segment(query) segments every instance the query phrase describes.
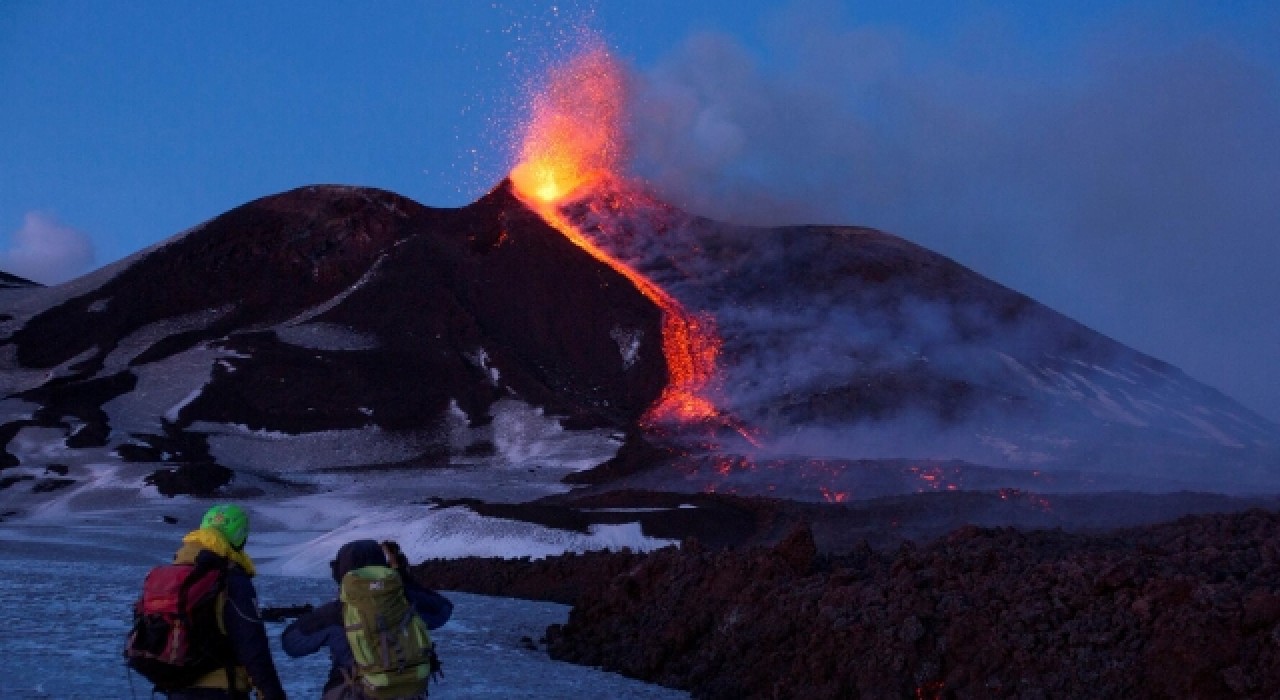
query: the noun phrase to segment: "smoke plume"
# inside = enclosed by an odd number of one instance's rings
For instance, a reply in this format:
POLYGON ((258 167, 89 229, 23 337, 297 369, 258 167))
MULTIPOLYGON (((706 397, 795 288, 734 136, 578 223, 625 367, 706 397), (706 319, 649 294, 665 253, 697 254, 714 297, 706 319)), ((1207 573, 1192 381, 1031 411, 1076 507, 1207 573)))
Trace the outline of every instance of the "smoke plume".
POLYGON ((775 23, 767 61, 732 37, 700 33, 637 77, 633 121, 634 170, 667 200, 712 218, 752 224, 851 223, 879 227, 930 247, 1128 344, 1168 361, 1276 419, 1280 419, 1280 380, 1273 361, 1280 351, 1280 278, 1273 270, 1280 246, 1280 79, 1222 36, 1149 36, 1119 30, 1066 49, 1057 61, 1042 60, 1032 46, 994 31, 940 46, 892 28, 798 13, 775 23))
POLYGON ((0 251, 0 269, 15 275, 45 284, 56 284, 67 280, 91 268, 94 261, 94 252, 91 239, 84 233, 59 222, 50 214, 34 211, 26 213, 22 227, 12 234, 9 247, 0 251))

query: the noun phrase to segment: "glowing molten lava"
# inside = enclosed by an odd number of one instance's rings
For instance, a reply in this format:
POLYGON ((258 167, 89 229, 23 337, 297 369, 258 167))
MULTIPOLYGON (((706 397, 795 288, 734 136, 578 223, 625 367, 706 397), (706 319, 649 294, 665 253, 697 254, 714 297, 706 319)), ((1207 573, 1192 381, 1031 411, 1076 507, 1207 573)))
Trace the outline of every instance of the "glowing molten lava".
POLYGON ((592 42, 586 49, 552 73, 550 83, 534 97, 531 117, 525 127, 518 164, 510 175, 517 196, 581 249, 620 272, 662 310, 663 349, 669 375, 667 388, 645 417, 649 422, 708 419, 718 415, 715 405, 703 395, 714 374, 720 344, 711 318, 691 315, 669 293, 600 247, 562 215, 558 206, 573 198, 583 198, 604 181, 621 181, 618 172, 624 153, 622 122, 626 90, 625 76, 620 66, 598 42, 592 42))

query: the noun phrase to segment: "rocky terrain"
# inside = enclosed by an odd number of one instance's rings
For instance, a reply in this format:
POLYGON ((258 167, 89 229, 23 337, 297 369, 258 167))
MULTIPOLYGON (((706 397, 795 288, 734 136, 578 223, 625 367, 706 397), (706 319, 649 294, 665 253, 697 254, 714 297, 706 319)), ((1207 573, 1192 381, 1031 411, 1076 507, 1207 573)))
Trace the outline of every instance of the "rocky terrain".
POLYGON ((1090 534, 965 526, 927 544, 908 543, 880 552, 866 545, 834 556, 820 555, 811 531, 800 527, 775 547, 714 551, 696 543, 618 559, 620 566, 598 567, 605 576, 581 590, 567 624, 550 628, 547 639, 552 656, 691 691, 695 697, 928 698, 1052 697, 1151 698, 1276 697, 1280 692, 1280 513, 1257 509, 1234 514, 1189 516, 1168 524, 1090 534))

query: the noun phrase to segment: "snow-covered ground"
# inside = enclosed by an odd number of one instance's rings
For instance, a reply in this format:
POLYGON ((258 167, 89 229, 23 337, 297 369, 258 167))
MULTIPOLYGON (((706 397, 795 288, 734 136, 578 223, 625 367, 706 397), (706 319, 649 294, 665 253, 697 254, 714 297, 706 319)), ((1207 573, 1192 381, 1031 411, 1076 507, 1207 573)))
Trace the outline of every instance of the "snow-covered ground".
MULTIPOLYGON (((585 533, 549 528, 529 523, 481 516, 464 507, 431 506, 427 498, 455 499, 509 491, 529 498, 553 480, 540 481, 520 468, 495 469, 488 465, 479 468, 455 467, 436 469, 314 475, 307 488, 284 488, 240 474, 232 485, 277 491, 232 500, 248 509, 252 523, 251 552, 263 573, 324 577, 328 571, 327 564, 342 543, 358 538, 396 539, 412 561, 470 556, 541 557, 572 551, 631 548, 643 552, 675 543, 643 535, 637 523, 595 526, 585 533)), ((129 550, 135 558, 142 552, 167 557, 183 533, 195 528, 211 500, 183 496, 167 498, 142 481, 155 465, 97 463, 70 466, 68 475, 78 479, 75 484, 53 492, 34 493, 28 481, 0 491, 0 541, 67 543, 129 550)))
MULTIPOLYGON (((108 537, 104 529, 46 526, 0 525, 0 623, 5 631, 4 653, 0 655, 0 697, 8 699, 150 698, 150 687, 143 678, 127 675, 120 652, 130 623, 130 610, 149 564, 168 559, 182 533, 177 529, 134 524, 108 537)), ((441 651, 446 677, 431 689, 432 698, 676 698, 688 695, 597 670, 551 661, 544 651, 526 649, 520 638, 540 639, 548 625, 566 620, 567 606, 446 592, 456 605, 453 619, 434 634, 441 651)), ((282 681, 291 698, 316 698, 328 671, 326 653, 299 660, 286 658, 278 648, 283 623, 267 625, 282 681)), ((261 575, 255 580, 263 605, 319 603, 334 597, 336 586, 328 578, 261 575)))

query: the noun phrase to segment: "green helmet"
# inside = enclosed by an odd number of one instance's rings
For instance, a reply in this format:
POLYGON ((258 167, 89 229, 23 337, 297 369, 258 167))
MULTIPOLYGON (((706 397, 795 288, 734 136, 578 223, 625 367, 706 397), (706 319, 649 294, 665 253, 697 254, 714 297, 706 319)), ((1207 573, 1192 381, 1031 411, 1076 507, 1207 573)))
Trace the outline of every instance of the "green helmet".
POLYGON ((249 528, 249 519, 247 513, 239 506, 232 504, 220 504, 212 507, 205 514, 201 523, 201 528, 210 528, 218 531, 223 534, 232 548, 238 551, 242 549, 247 539, 249 528))

